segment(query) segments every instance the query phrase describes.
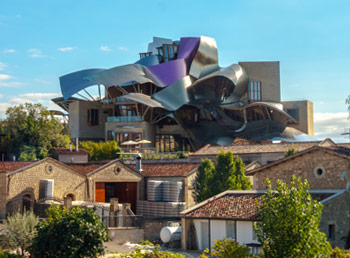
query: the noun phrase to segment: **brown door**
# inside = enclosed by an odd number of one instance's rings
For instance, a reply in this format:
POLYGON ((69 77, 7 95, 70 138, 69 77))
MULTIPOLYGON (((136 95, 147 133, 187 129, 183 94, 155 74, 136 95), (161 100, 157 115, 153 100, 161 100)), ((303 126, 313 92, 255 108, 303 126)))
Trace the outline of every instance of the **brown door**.
POLYGON ((131 204, 131 208, 134 213, 136 213, 136 209, 137 195, 137 183, 132 182, 128 182, 127 184, 126 182, 126 190, 125 188, 126 194, 126 202, 131 204))
POLYGON ((95 201, 98 202, 105 202, 105 183, 101 182, 96 182, 95 193, 95 201))

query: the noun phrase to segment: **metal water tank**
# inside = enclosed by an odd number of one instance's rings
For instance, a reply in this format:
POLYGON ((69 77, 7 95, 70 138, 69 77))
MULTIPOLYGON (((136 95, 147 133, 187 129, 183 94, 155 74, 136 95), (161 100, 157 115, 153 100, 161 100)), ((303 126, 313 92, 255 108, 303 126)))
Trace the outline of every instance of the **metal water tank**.
POLYGON ((179 227, 163 227, 160 232, 160 239, 161 239, 163 243, 167 243, 171 241, 177 240, 181 240, 181 226, 177 226, 179 227))

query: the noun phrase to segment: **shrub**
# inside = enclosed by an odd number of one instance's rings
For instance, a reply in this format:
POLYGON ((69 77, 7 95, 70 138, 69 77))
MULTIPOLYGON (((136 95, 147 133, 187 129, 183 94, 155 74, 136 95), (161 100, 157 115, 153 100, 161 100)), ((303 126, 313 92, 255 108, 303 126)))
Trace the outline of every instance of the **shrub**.
POLYGON ((156 245, 152 250, 138 249, 136 249, 133 253, 127 254, 123 254, 119 255, 119 257, 124 258, 185 258, 185 256, 184 255, 166 251, 162 251, 159 249, 159 245, 156 245))
POLYGON ((66 209, 57 205, 53 205, 48 208, 46 212, 48 219, 39 223, 37 227, 38 232, 36 237, 33 239, 33 243, 30 249, 31 254, 35 257, 96 257, 99 255, 104 253, 104 247, 103 243, 109 239, 107 230, 92 209, 87 209, 80 207, 74 207, 68 211, 66 209))
POLYGON ((17 212, 14 216, 9 216, 4 224, 5 227, 1 234, 1 242, 6 245, 6 247, 13 249, 17 248, 19 252, 22 256, 31 244, 36 232, 35 228, 38 223, 38 218, 32 213, 34 212, 26 211, 22 214, 17 212))
POLYGON ((223 240, 217 240, 215 241, 215 245, 213 247, 213 251, 211 252, 210 253, 208 249, 203 252, 200 257, 203 258, 209 257, 206 255, 210 255, 210 257, 225 258, 233 258, 231 257, 240 258, 250 258, 257 257, 250 253, 250 248, 244 245, 241 245, 234 240, 229 240, 225 239, 223 240))

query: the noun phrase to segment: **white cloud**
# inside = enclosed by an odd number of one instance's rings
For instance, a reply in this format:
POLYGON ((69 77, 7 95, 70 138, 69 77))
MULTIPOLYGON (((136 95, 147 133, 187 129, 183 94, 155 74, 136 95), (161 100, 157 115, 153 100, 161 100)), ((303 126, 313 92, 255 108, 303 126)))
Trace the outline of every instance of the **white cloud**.
POLYGON ((64 47, 62 48, 58 48, 59 51, 64 52, 71 51, 75 48, 71 47, 64 47))
POLYGON ((0 62, 0 70, 4 70, 7 66, 8 65, 2 62, 0 62))
POLYGON ((5 115, 7 108, 11 106, 11 104, 7 103, 0 103, 0 118, 5 116, 5 115))
POLYGON ((341 134, 345 132, 346 129, 350 127, 350 122, 348 119, 350 113, 344 112, 339 112, 335 113, 314 113, 314 117, 315 137, 321 140, 325 138, 330 138, 337 142, 347 142, 347 138, 341 134))
POLYGON ((42 50, 34 48, 30 49, 28 49, 27 52, 28 52, 30 57, 35 58, 40 58, 47 57, 47 55, 44 55, 42 51, 42 50))
POLYGON ((14 53, 17 51, 13 49, 4 49, 0 52, 5 53, 14 53))
POLYGON ((49 99, 61 96, 61 94, 55 93, 27 93, 25 94, 21 94, 20 97, 31 99, 37 99, 35 100, 41 99, 49 98, 47 99, 49 99))
POLYGON ((14 97, 12 98, 8 101, 12 104, 19 105, 17 104, 31 103, 35 103, 32 100, 18 97, 14 97))
POLYGON ((120 51, 128 51, 128 48, 121 46, 118 48, 120 51))
POLYGON ((11 79, 12 77, 12 76, 5 74, 0 74, 0 81, 5 80, 11 79))
POLYGON ((4 97, 3 96, 3 94, 0 94, 0 98, 4 97))
POLYGON ((22 85, 20 82, 14 81, 7 81, 9 80, 15 78, 7 74, 0 74, 0 87, 14 87, 22 85))
POLYGON ((107 46, 100 46, 100 50, 103 51, 108 52, 112 50, 107 46))
POLYGON ((22 83, 14 81, 15 82, 1 82, 0 80, 0 87, 17 87, 22 85, 22 83))

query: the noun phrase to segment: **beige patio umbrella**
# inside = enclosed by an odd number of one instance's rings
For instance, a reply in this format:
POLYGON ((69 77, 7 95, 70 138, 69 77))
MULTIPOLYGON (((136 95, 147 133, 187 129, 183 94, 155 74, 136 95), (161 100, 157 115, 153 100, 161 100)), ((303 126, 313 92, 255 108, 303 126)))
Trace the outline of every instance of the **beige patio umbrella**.
POLYGON ((151 141, 143 139, 144 140, 137 141, 138 144, 146 144, 151 143, 151 141))
POLYGON ((137 145, 140 143, 131 140, 127 140, 129 141, 126 141, 120 144, 123 145, 127 146, 128 151, 129 150, 129 146, 133 145, 137 145))

